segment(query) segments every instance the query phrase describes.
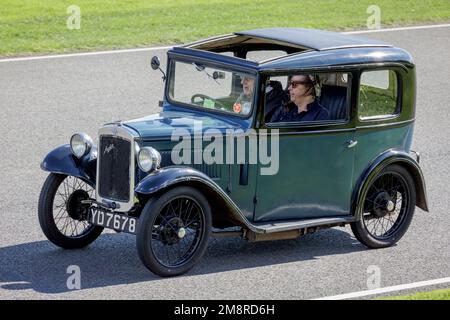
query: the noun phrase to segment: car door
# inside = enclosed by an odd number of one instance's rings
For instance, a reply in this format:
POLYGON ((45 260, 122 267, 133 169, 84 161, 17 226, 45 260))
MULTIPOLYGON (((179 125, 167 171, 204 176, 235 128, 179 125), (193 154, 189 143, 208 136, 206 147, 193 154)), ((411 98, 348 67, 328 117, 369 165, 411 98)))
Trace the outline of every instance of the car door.
MULTIPOLYGON (((346 102, 339 107, 345 108, 345 119, 334 119, 309 123, 286 122, 282 123, 268 123, 259 130, 260 137, 267 132, 272 137, 268 140, 278 138, 279 154, 278 165, 278 171, 273 175, 262 174, 261 169, 268 166, 259 162, 257 176, 256 201, 254 221, 262 221, 313 218, 349 215, 351 210, 351 199, 353 187, 353 173, 356 144, 355 139, 355 130, 349 111, 350 97, 347 93, 346 102)), ((274 151, 272 144, 268 143, 270 152, 274 151)), ((331 97, 331 101, 338 101, 337 97, 331 97)), ((324 101, 330 97, 324 97, 319 98, 324 101)))

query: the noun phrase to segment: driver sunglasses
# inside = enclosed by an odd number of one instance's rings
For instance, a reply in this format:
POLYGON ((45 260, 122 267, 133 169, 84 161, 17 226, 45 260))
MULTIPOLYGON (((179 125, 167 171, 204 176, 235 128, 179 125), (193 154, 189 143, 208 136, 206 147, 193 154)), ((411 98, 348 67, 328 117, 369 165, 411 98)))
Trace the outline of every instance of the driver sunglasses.
POLYGON ((292 88, 296 88, 299 84, 305 85, 311 83, 307 81, 289 81, 288 85, 289 86, 287 87, 292 86, 292 88))

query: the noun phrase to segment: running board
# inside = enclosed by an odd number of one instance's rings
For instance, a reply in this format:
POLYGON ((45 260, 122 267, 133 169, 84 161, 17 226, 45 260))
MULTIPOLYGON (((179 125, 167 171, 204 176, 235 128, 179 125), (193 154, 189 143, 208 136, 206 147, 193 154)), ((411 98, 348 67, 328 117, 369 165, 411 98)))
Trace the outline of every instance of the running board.
POLYGON ((341 216, 337 217, 323 218, 319 218, 296 220, 290 220, 262 223, 255 224, 253 225, 263 233, 272 233, 292 230, 295 229, 301 229, 320 226, 327 225, 335 225, 346 224, 355 221, 354 216, 341 216))
POLYGON ((253 224, 252 230, 246 230, 244 236, 247 240, 252 241, 277 240, 286 239, 294 239, 305 234, 314 232, 326 228, 337 226, 343 226, 355 220, 354 216, 340 216, 336 217, 324 218, 280 221, 274 222, 253 224))

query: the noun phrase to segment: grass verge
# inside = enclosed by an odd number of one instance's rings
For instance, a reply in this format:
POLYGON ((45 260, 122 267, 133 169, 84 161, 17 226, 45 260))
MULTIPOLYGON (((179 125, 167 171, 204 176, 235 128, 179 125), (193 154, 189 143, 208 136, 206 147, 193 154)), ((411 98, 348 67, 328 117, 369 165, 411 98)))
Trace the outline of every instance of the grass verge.
POLYGON ((379 298, 379 300, 450 300, 450 289, 444 289, 440 290, 436 290, 428 292, 423 292, 410 295, 396 296, 379 298))
POLYGON ((92 0, 3 0, 0 9, 0 56, 13 56, 37 53, 70 52, 184 43, 209 36, 260 27, 300 27, 336 30, 367 28, 367 21, 374 11, 367 13, 369 6, 375 4, 380 8, 381 28, 400 25, 436 23, 450 20, 450 6, 448 0, 364 0, 360 1, 346 0, 337 1, 329 0, 304 1, 292 0, 279 1, 267 0, 252 1, 230 0, 173 0, 169 1, 155 0, 151 1, 135 0, 108 1, 92 0), (70 4, 80 7, 80 29, 67 29, 67 21, 73 13, 67 11, 70 4))

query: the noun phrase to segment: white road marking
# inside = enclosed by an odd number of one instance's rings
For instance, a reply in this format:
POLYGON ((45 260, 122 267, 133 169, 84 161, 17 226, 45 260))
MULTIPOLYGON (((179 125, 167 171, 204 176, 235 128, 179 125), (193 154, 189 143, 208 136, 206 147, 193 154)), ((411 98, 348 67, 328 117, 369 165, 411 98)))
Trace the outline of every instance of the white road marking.
POLYGON ((400 291, 422 287, 436 285, 441 284, 450 283, 450 277, 438 279, 431 280, 418 282, 382 288, 372 290, 362 291, 344 294, 313 299, 314 300, 339 300, 356 298, 387 293, 391 292, 400 291))
POLYGON ((360 34, 369 33, 390 32, 396 31, 415 30, 424 29, 443 28, 450 27, 450 24, 439 24, 437 25, 414 26, 405 27, 389 28, 383 29, 363 30, 351 31, 347 32, 343 32, 343 34, 360 34))
MULTIPOLYGON (((138 48, 130 49, 126 49, 105 51, 89 52, 66 54, 49 55, 24 57, 10 58, 0 59, 0 63, 3 62, 14 62, 23 61, 38 60, 58 58, 65 58, 85 56, 101 55, 123 53, 128 53, 146 51, 166 50, 172 48, 172 46, 164 46, 160 47, 138 48)), ((342 32, 345 34, 361 34, 368 33, 389 32, 396 31, 413 30, 424 29, 441 28, 450 27, 450 24, 440 24, 436 25, 414 26, 406 27, 392 28, 372 30, 362 30, 356 31, 342 32)))
POLYGON ((164 46, 160 47, 139 48, 129 49, 114 50, 106 51, 84 52, 83 53, 61 54, 54 55, 32 56, 26 57, 10 58, 0 59, 0 62, 10 62, 23 61, 38 60, 58 58, 65 58, 85 56, 105 55, 110 54, 125 53, 129 53, 147 51, 167 50, 173 47, 171 46, 164 46))

